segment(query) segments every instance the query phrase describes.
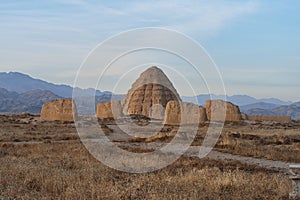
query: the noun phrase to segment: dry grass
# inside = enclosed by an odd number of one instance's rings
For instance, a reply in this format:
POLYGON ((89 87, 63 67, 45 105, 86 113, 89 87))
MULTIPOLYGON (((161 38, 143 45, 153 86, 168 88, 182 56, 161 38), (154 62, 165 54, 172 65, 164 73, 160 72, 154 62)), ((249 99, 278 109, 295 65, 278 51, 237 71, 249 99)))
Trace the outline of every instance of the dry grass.
POLYGON ((132 174, 120 172, 109 168, 92 158, 80 142, 70 141, 66 143, 44 144, 36 144, 2 145, 0 149, 1 154, 0 159, 1 164, 0 169, 0 192, 2 197, 6 197, 28 199, 77 199, 282 199, 287 198, 290 190, 290 182, 285 175, 275 173, 251 166, 244 165, 237 162, 219 162, 206 159, 201 160, 196 158, 182 158, 167 168, 152 173, 142 174, 132 174))
POLYGON ((299 153, 300 149, 300 142, 293 142, 293 136, 286 136, 282 137, 272 136, 268 137, 260 136, 252 137, 252 135, 242 135, 238 138, 230 134, 224 134, 219 140, 218 144, 216 145, 215 149, 222 152, 232 153, 232 154, 248 156, 260 158, 264 158, 272 160, 280 160, 288 162, 300 162, 300 157, 299 153))
MULTIPOLYGON (((299 132, 300 128, 300 123, 289 123, 285 124, 275 123, 261 123, 259 122, 250 124, 242 122, 243 123, 227 123, 224 128, 221 136, 215 148, 216 150, 233 154, 276 160, 280 160, 290 162, 300 162, 300 136, 299 132)), ((46 142, 74 140, 79 140, 74 124, 67 124, 59 122, 45 122, 39 121, 39 118, 35 116, 14 117, 0 116, 0 142, 46 142)), ((169 142, 177 132, 178 127, 170 126, 165 126, 157 135, 146 138, 129 137, 125 142, 169 142)), ((207 129, 207 125, 199 126, 199 131, 192 145, 198 146, 201 145, 206 134, 207 129)), ((111 120, 101 121, 100 124, 106 135, 111 135, 115 132, 105 124, 115 124, 115 122, 111 120)), ((111 140, 115 142, 123 142, 125 140, 113 139, 111 140)))
POLYGON ((245 126, 237 127, 225 127, 217 145, 216 145, 215 149, 219 151, 226 152, 234 154, 268 159, 273 160, 280 160, 290 162, 300 162, 300 136, 299 132, 300 128, 299 124, 292 123, 286 124, 267 124, 257 123, 245 126))
MULTIPOLYGON (((273 160, 280 160, 290 162, 300 162, 300 136, 299 132, 300 128, 300 123, 292 123, 284 124, 274 123, 266 124, 260 123, 248 124, 243 122, 241 123, 226 123, 217 144, 214 149, 219 151, 233 154, 273 160)), ((147 142, 169 142, 176 133, 177 135, 177 127, 168 132, 161 132, 145 140, 147 142)), ((208 129, 208 125, 204 126, 200 126, 197 134, 192 145, 197 146, 201 145, 208 129)))
POLYGON ((14 116, 6 117, 8 116, 0 116, 0 142, 40 142, 50 141, 73 140, 78 140, 79 138, 75 128, 74 124, 69 123, 55 122, 48 122, 40 121, 39 117, 35 116, 26 117, 14 116))
MULTIPOLYGON (((12 117, 0 116, 0 199, 123 199, 288 199, 288 193, 291 189, 291 184, 287 176, 278 172, 247 165, 232 161, 218 161, 203 159, 182 157, 170 166, 156 172, 144 174, 130 174, 117 171, 107 167, 94 159, 80 142, 73 124, 67 124, 55 122, 42 122, 33 116, 28 122, 28 117, 12 117), (30 143, 22 143, 27 140, 30 143)), ((244 155, 294 161, 300 160, 298 138, 299 124, 285 125, 266 125, 258 123, 250 125, 242 124, 227 124, 216 148, 221 151, 244 155)), ((142 140, 132 139, 133 142, 151 142, 156 141, 165 142, 170 140, 176 132, 177 128, 165 126, 158 136, 142 140)), ((201 126, 193 145, 200 145, 205 135, 206 126, 201 126)), ((123 148, 129 151, 140 153, 152 151, 151 149, 123 148)), ((103 123, 102 126, 108 135, 112 135, 116 133, 103 123)))

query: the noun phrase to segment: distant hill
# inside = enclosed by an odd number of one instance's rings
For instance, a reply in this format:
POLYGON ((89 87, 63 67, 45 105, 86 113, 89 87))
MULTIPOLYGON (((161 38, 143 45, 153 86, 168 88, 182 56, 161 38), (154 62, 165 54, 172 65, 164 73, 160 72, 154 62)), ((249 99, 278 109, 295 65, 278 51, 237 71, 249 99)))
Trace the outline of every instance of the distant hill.
POLYGON ((11 92, 5 89, 1 88, 0 89, 0 112, 3 113, 17 113, 26 112, 35 114, 39 114, 41 110, 42 105, 47 102, 53 100, 63 98, 49 91, 37 90, 35 90, 19 94, 15 92, 11 92))
POLYGON ((227 100, 235 104, 240 106, 244 105, 251 104, 259 102, 259 100, 253 97, 246 95, 234 95, 232 96, 227 96, 227 100))
POLYGON ((296 120, 300 120, 300 106, 295 105, 291 104, 293 105, 285 106, 281 106, 274 109, 272 109, 272 113, 273 112, 279 115, 291 116, 292 118, 292 119, 296 120))
POLYGON ((195 97, 193 97, 183 96, 182 99, 184 101, 195 103, 201 105, 205 105, 205 101, 209 99, 225 99, 241 107, 246 105, 259 103, 263 103, 281 105, 290 105, 292 102, 283 101, 279 99, 273 98, 256 99, 256 98, 246 95, 237 95, 229 96, 209 94, 202 94, 195 97))
MULTIPOLYGON (((12 92, 7 90, 3 88, 0 88, 0 113, 6 113, 4 114, 11 113, 20 113, 25 112, 33 114, 40 114, 41 109, 44 103, 54 100, 63 98, 49 91, 45 90, 34 90, 19 94, 16 92, 12 92)), ((111 94, 107 93, 103 93, 103 94, 94 97, 95 99, 95 104, 99 103, 100 102, 104 102, 109 100, 112 98, 111 94)), ((96 110, 93 108, 88 108, 88 110, 85 114, 93 114, 93 110, 96 110)), ((87 101, 87 99, 94 98, 91 96, 84 96, 82 97, 83 101, 87 101)), ((112 99, 118 99, 122 98, 122 95, 116 95, 112 97, 114 98, 112 99)))
POLYGON ((10 99, 16 98, 19 94, 15 92, 11 92, 3 88, 0 88, 0 99, 5 99, 12 98, 10 99))
POLYGON ((276 116, 277 114, 271 111, 271 110, 259 108, 252 108, 247 110, 241 111, 244 113, 249 114, 247 115, 263 116, 276 116))
POLYGON ((257 99, 261 102, 272 104, 283 105, 289 105, 293 103, 294 102, 288 101, 283 101, 279 99, 275 98, 263 98, 261 99, 257 99))
MULTIPOLYGON (((38 79, 33 78, 28 75, 17 72, 0 72, 0 88, 3 88, 9 91, 13 91, 19 93, 23 93, 28 92, 34 90, 46 90, 51 92, 61 97, 70 98, 72 97, 73 89, 71 86, 65 85, 60 85, 51 83, 38 79)), ((95 93, 95 89, 85 89, 75 88, 78 89, 82 94, 83 92, 86 96, 90 96, 95 93)), ((105 93, 106 94, 112 94, 109 92, 102 92, 98 90, 97 90, 95 95, 99 96, 105 93)))
POLYGON ((273 109, 280 106, 281 105, 276 104, 261 102, 257 102, 259 103, 256 103, 240 106, 240 110, 243 112, 251 109, 265 109, 270 110, 268 109, 273 109))
POLYGON ((300 102, 296 102, 291 105, 294 105, 298 107, 300 107, 300 102))
POLYGON ((280 116, 291 116, 293 120, 300 120, 300 106, 299 106, 292 104, 290 105, 284 106, 280 106, 272 109, 268 109, 254 108, 248 110, 242 111, 245 113, 249 115, 256 115, 260 116, 263 115, 280 116))

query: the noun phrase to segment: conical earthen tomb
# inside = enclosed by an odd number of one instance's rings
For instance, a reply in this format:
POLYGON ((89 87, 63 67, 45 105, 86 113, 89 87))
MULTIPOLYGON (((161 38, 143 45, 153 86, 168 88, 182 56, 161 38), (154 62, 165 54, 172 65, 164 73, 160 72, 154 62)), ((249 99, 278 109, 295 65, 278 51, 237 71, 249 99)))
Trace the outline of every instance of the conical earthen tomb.
POLYGON ((165 111, 166 106, 169 101, 181 101, 180 97, 176 90, 171 82, 161 69, 154 67, 149 68, 141 74, 139 78, 133 83, 131 88, 126 95, 123 101, 123 113, 126 115, 130 115, 134 114, 137 115, 141 115, 156 119, 163 119, 165 111))

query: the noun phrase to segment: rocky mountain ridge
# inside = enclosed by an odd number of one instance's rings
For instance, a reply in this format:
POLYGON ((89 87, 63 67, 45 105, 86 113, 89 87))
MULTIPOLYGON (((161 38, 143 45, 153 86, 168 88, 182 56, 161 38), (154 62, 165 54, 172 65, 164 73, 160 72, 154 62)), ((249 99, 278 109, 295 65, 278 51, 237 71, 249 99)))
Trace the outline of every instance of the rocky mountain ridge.
POLYGON ((16 92, 12 92, 2 88, 0 88, 0 113, 17 113, 26 112, 34 114, 39 114, 41 110, 42 105, 47 102, 53 100, 63 98, 49 91, 39 90, 34 90, 27 92, 19 94, 16 92))

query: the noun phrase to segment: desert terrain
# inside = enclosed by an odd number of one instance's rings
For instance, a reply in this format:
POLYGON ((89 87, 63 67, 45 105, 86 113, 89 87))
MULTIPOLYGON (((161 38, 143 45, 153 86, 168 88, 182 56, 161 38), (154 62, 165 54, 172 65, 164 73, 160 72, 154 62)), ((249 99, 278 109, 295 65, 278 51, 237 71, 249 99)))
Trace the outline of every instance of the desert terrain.
MULTIPOLYGON (((197 151, 203 140, 208 123, 199 125, 199 130, 190 149, 173 164, 158 171, 140 174, 134 174, 117 171, 106 166, 92 157, 82 143, 72 122, 46 121, 42 120, 36 115, 24 114, 20 115, 0 116, 0 158, 1 162, 0 171, 0 199, 129 199, 287 199, 292 188, 288 175, 288 164, 299 162, 300 137, 299 132, 300 122, 283 123, 251 121, 234 122, 226 123, 220 138, 213 151, 205 158, 197 158, 197 151)), ((129 136, 125 137, 113 120, 99 120, 99 124, 109 139, 125 150, 137 153, 149 152, 170 141, 179 127, 167 125, 163 127, 159 133, 147 139, 129 136)), ((147 121, 137 118, 136 123, 141 125, 147 121)))

